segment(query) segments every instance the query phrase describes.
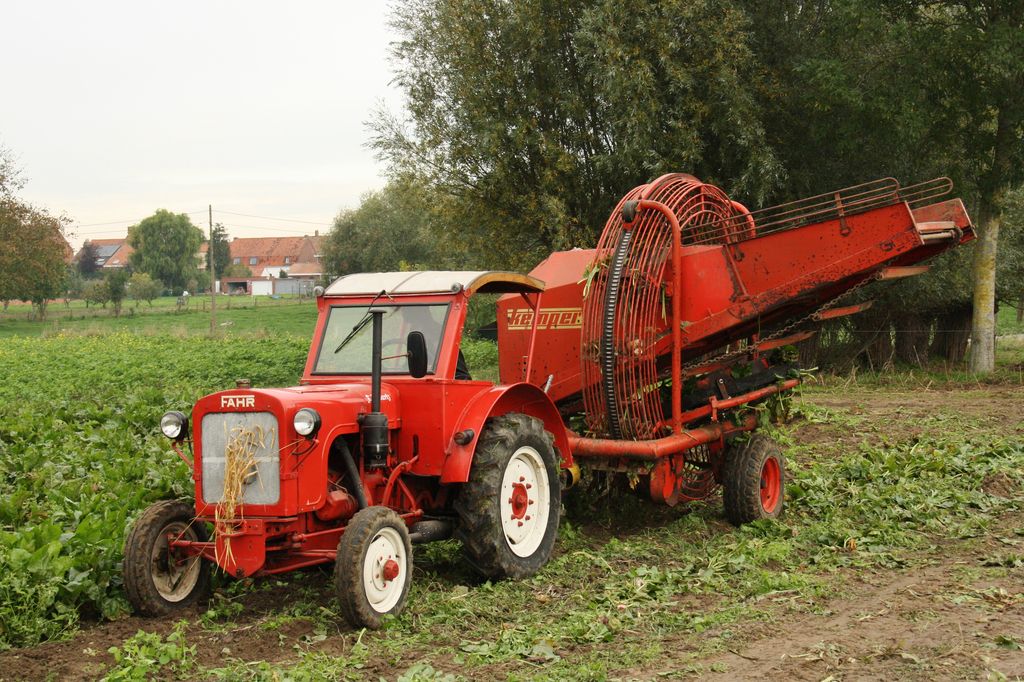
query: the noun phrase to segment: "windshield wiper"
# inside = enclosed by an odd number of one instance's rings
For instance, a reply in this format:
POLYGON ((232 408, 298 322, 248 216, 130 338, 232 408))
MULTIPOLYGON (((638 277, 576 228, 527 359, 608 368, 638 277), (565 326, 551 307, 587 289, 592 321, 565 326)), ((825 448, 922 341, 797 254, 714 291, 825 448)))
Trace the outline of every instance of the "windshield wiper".
MULTIPOLYGON (((366 311, 363 316, 336 348, 334 352, 336 354, 342 350, 366 325, 372 318, 369 311, 381 296, 387 295, 385 290, 381 290, 374 298, 368 306, 366 311)), ((393 301, 392 297, 388 295, 388 298, 393 301)))

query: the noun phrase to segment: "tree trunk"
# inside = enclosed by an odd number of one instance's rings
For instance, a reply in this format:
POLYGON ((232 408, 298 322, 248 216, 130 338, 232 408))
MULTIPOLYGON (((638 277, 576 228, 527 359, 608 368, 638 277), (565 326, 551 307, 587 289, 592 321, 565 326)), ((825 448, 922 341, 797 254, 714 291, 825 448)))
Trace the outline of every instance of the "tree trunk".
POLYGON ((973 302, 973 314, 969 370, 974 373, 983 374, 992 372, 995 367, 995 284, 997 247, 1000 228, 999 216, 993 211, 983 211, 984 218, 974 256, 972 275, 974 285, 973 302))
POLYGON ((999 202, 1011 169, 1011 156, 1015 147, 1016 126, 1011 117, 1017 115, 1005 102, 996 109, 996 128, 991 166, 982 181, 979 214, 980 231, 972 269, 973 291, 973 315, 969 369, 973 373, 986 374, 995 370, 996 301, 995 296, 997 248, 1000 229, 1001 212, 999 202))

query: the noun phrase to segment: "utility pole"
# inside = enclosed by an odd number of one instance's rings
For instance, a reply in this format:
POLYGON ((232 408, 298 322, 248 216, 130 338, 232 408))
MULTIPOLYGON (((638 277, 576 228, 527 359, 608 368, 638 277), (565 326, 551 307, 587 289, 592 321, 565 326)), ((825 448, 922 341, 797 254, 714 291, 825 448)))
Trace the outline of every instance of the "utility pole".
POLYGON ((211 306, 210 333, 212 337, 216 330, 216 272, 214 246, 215 246, 213 225, 212 218, 212 203, 209 206, 209 223, 210 239, 208 251, 209 266, 211 278, 211 306))

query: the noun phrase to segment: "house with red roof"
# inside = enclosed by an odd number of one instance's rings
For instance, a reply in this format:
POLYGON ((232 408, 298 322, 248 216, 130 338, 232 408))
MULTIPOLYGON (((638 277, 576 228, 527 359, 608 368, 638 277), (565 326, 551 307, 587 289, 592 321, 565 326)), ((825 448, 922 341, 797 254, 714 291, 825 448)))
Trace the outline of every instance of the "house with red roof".
POLYGON ((229 247, 232 263, 247 266, 255 275, 259 275, 269 268, 272 269, 272 276, 278 276, 281 269, 288 273, 290 266, 300 263, 319 263, 323 239, 317 231, 313 236, 285 237, 236 238, 229 242, 229 247))
POLYGON ((273 283, 273 280, 301 280, 313 283, 322 276, 321 253, 324 238, 317 231, 313 236, 287 237, 237 238, 228 243, 232 264, 246 266, 254 275, 249 278, 232 278, 223 280, 222 290, 255 294, 294 293, 294 282, 273 283))

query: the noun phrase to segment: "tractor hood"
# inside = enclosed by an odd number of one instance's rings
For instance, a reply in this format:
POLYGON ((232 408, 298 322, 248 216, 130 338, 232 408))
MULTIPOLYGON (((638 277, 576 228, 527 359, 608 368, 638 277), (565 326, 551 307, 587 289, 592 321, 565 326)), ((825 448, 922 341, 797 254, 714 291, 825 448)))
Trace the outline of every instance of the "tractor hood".
MULTIPOLYGON (((293 421, 296 412, 304 408, 314 409, 321 417, 320 438, 339 433, 351 433, 358 430, 357 420, 360 414, 371 412, 371 395, 369 382, 308 385, 285 388, 238 388, 207 395, 195 403, 192 417, 195 441, 201 442, 201 433, 204 417, 219 413, 269 413, 274 416, 278 443, 287 444, 301 438, 294 430, 293 421)), ((399 390, 393 385, 383 382, 381 394, 381 411, 388 416, 391 428, 399 428, 399 390)))
MULTIPOLYGON (((227 484, 229 452, 239 442, 244 443, 256 474, 241 487, 239 501, 244 507, 246 517, 271 516, 288 516, 322 507, 327 485, 326 457, 332 443, 338 436, 359 432, 359 415, 371 411, 369 382, 353 382, 277 389, 238 388, 208 395, 197 401, 192 412, 191 429, 198 515, 212 516, 217 505, 227 499, 225 491, 236 490, 227 484), (295 414, 302 409, 313 409, 320 417, 319 429, 308 437, 297 434, 294 424, 295 414)), ((387 415, 390 429, 399 429, 399 394, 394 386, 386 383, 382 385, 381 411, 387 415)))

